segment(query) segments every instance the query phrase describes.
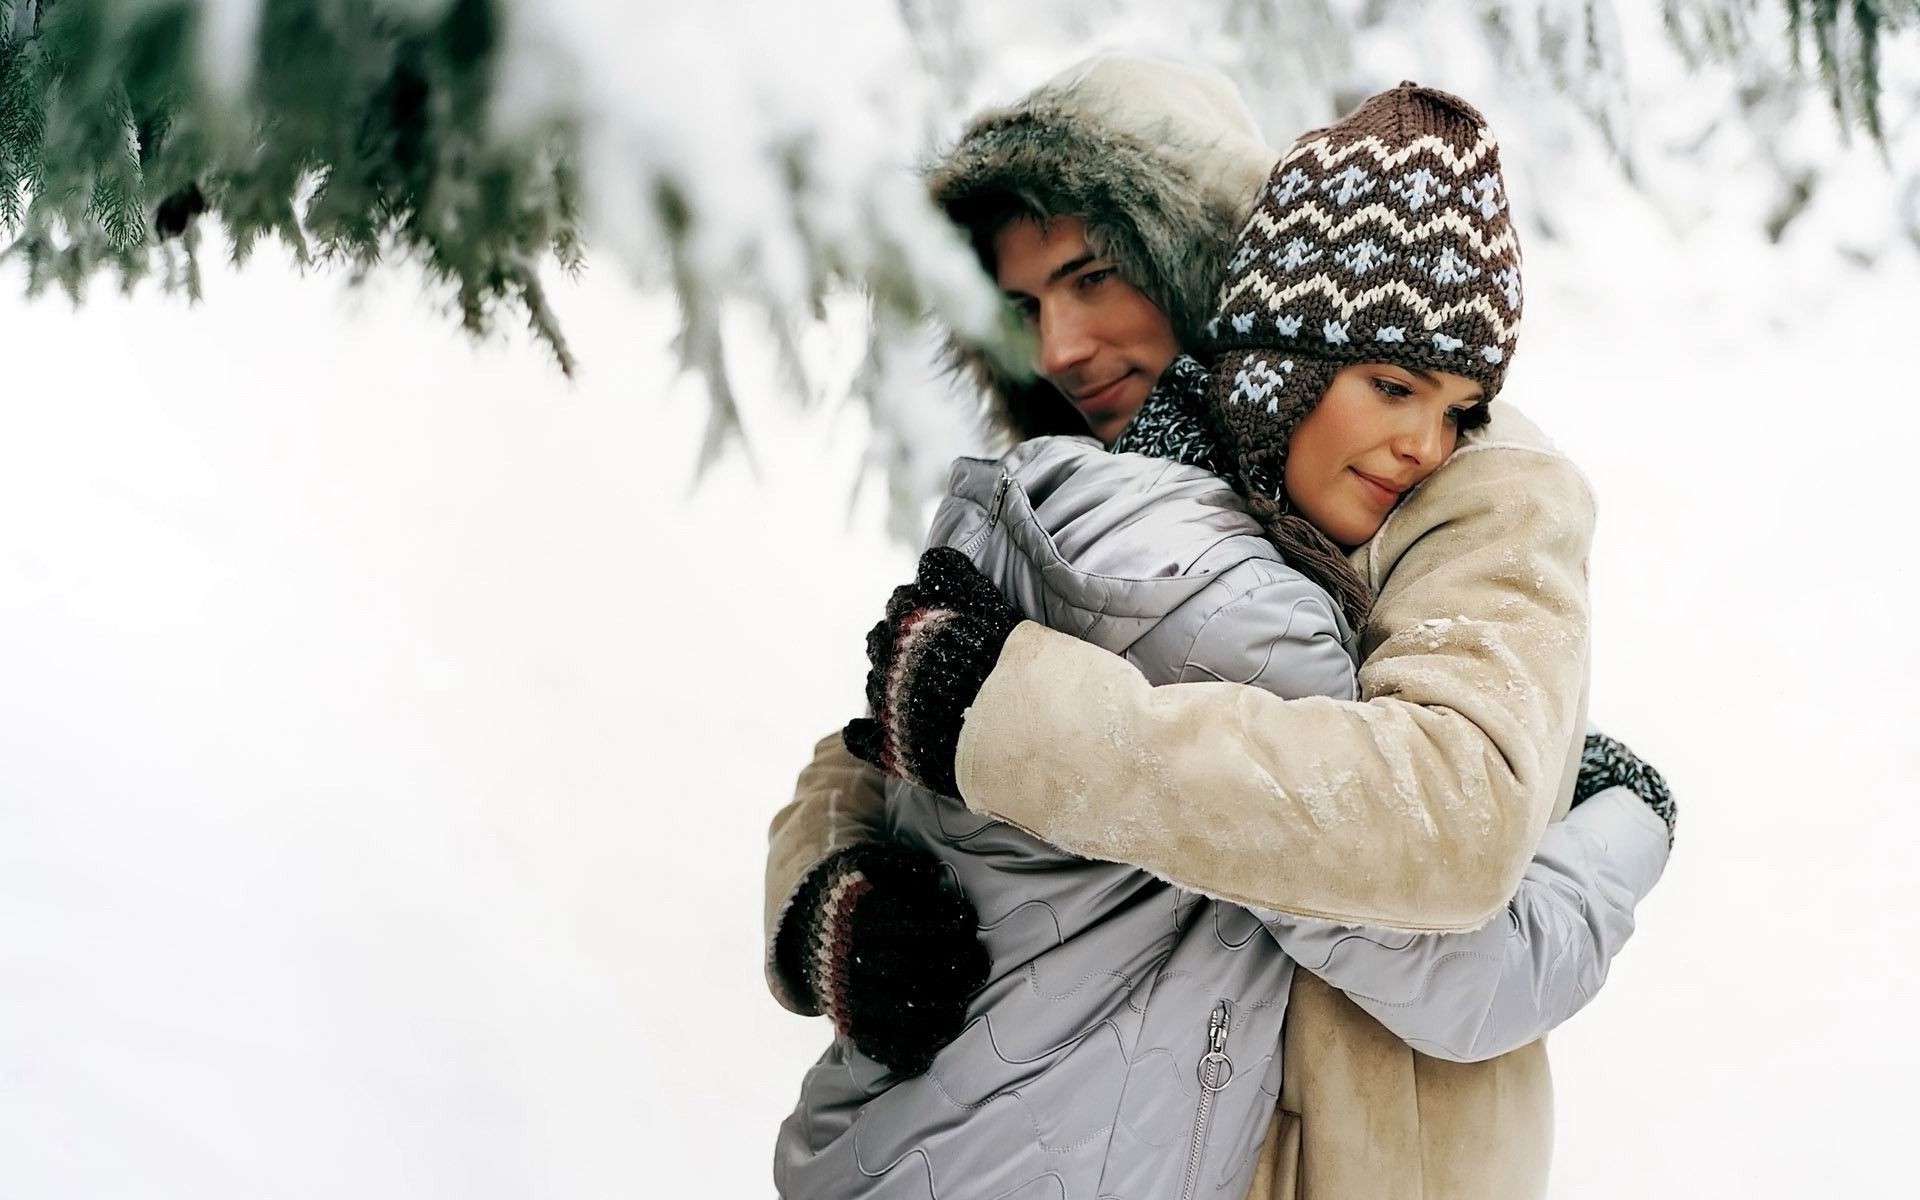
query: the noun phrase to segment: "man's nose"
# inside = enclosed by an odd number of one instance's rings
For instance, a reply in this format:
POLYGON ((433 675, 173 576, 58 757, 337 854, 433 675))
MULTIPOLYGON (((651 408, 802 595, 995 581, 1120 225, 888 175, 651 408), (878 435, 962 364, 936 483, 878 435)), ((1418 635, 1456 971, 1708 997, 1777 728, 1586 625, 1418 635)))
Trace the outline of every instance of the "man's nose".
POLYGON ((1042 305, 1038 328, 1037 370, 1044 377, 1055 380, 1068 374, 1092 357, 1096 343, 1087 324, 1080 315, 1056 306, 1042 305))

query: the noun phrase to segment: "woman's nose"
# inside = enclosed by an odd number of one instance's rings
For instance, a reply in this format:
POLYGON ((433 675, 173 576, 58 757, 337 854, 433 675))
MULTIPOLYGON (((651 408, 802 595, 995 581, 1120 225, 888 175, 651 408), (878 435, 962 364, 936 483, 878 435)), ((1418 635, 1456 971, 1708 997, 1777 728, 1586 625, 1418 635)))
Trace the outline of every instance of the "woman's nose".
POLYGON ((1396 449, 1400 456, 1424 471, 1435 470, 1444 459, 1451 446, 1452 432, 1443 413, 1437 420, 1421 418, 1418 423, 1403 431, 1396 449))

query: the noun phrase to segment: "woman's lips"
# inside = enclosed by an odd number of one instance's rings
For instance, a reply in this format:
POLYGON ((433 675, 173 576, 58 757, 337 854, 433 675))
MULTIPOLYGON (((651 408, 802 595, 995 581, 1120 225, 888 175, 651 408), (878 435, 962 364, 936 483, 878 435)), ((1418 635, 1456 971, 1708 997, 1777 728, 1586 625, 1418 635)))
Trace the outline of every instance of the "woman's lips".
POLYGON ((1361 482, 1368 493, 1381 506, 1390 506, 1400 499, 1401 492, 1397 491, 1378 480, 1354 468, 1349 468, 1361 482))

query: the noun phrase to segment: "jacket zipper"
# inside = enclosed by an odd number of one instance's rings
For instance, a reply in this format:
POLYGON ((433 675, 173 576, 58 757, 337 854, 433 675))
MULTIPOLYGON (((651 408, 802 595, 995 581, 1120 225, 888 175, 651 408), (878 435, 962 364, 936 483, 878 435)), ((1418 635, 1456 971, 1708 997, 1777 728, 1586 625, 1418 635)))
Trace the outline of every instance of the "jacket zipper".
POLYGON ((987 519, 984 525, 959 548, 961 552, 971 558, 987 538, 1000 520, 1003 499, 1011 483, 1011 477, 1003 473, 996 484, 987 506, 987 519))
POLYGON ((1230 1024, 1230 1011, 1227 1001, 1220 1000, 1210 1014, 1208 1025, 1208 1051, 1199 1061, 1197 1072, 1200 1086, 1197 1112, 1192 1132, 1186 1171, 1180 1195, 1181 1200, 1191 1200, 1198 1183, 1214 1095, 1228 1085, 1233 1075, 1233 1066, 1225 1051, 1230 1024))

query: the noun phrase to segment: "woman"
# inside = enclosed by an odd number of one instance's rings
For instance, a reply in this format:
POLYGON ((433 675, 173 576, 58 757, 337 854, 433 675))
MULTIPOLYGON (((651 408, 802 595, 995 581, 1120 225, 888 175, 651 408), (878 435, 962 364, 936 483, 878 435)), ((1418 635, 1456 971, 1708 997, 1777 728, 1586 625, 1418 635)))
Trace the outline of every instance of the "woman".
MULTIPOLYGON (((1512 338, 1511 321, 1494 331, 1465 375, 1433 371, 1430 352, 1404 353, 1404 338, 1384 338, 1379 351, 1402 361, 1348 364, 1292 346, 1282 358, 1251 337, 1227 359, 1217 387, 1189 364, 1166 374, 1154 400, 1129 427, 1123 442, 1190 464, 1186 472, 1131 456, 1106 457, 1084 443, 1030 442, 993 473, 957 471, 955 493, 936 525, 935 542, 965 546, 1036 615, 1126 653, 1155 682, 1168 682, 1192 668, 1252 678, 1284 695, 1313 691, 1340 697, 1353 695, 1352 663, 1345 656, 1349 614, 1365 615, 1365 590, 1325 535, 1360 543, 1372 535, 1402 489, 1433 472, 1451 449, 1453 413, 1485 412, 1481 397, 1497 389, 1512 338), (1138 561, 1143 552, 1151 561, 1184 565, 1139 574, 1087 568, 1138 561), (1218 476, 1232 477, 1257 523, 1231 501, 1218 476), (1388 387, 1399 393, 1391 406, 1379 398, 1388 387)), ((1099 1011, 1121 1045, 1137 1048, 1199 1036, 1180 988, 1235 992, 1234 1000, 1215 999, 1207 1040, 1241 1037, 1273 1054, 1291 963, 1265 939, 1226 937, 1220 923, 1249 920, 1226 906, 1211 907, 1206 928, 1178 916, 1167 957, 1140 959, 1118 994, 1129 996, 1147 976, 1155 983, 1144 1006, 1099 1011), (1218 947, 1257 945, 1269 952, 1221 956, 1218 947), (1152 1032, 1165 1019, 1175 1023, 1172 1032, 1152 1032)), ((908 630, 904 640, 883 634, 877 644, 900 646, 871 696, 880 722, 849 733, 870 755, 940 785, 940 756, 919 753, 934 712, 899 712, 900 675, 933 676, 965 664, 968 637, 983 644, 1004 640, 1018 617, 965 577, 949 582, 929 580, 900 598, 891 616, 908 630)), ((982 1064, 1010 1065, 1002 1038, 1030 1043, 1012 1056, 1035 1073, 1024 1092, 1051 1081, 1082 1095, 1088 1073, 1098 1078, 1102 1065, 1073 1060, 1089 1042, 1085 1014, 1042 1003, 1038 1010, 995 1026, 991 1016, 1027 998, 1005 974, 981 996, 982 1018, 924 1081, 896 1089, 862 1111, 870 1148, 891 1137, 913 1147, 933 1170, 922 1100, 936 1093, 951 1101, 942 1069, 950 1065, 981 1085, 982 1064), (992 1038, 988 1054, 967 1039, 992 1038)), ((1062 863, 1026 880, 1015 912, 1043 907, 1053 921, 1075 912, 1085 924, 1053 928, 1059 951, 1046 950, 1048 933, 997 924, 996 964, 1067 961, 1127 962, 1124 946, 1145 954, 1129 921, 1163 922, 1169 914, 1146 899, 1165 887, 1144 874, 1098 863, 1062 863), (1127 917, 1114 918, 1113 899, 1128 888, 1127 917), (1103 904, 1073 904, 1091 888, 1103 904)), ((1168 1121, 1165 1087, 1136 1082, 1140 1054, 1125 1052, 1115 1119, 1091 1164, 1084 1150, 1099 1134, 1089 1133, 1073 1171, 1145 1194, 1166 1194, 1168 1158, 1126 1141, 1168 1121)), ((1396 941, 1393 948, 1335 934, 1327 924, 1272 919, 1273 941, 1311 956, 1306 960, 1333 979, 1380 981, 1421 962, 1416 979, 1463 960, 1433 939, 1396 941)), ((1248 1176, 1261 1123, 1259 1082, 1241 1074, 1239 1084, 1203 1075, 1201 1112, 1183 1186, 1212 1171, 1222 1185, 1248 1176), (1228 1127, 1224 1148, 1210 1140, 1228 1127)), ((963 876, 1009 853, 1030 860, 1045 852, 1002 825, 955 830, 925 791, 900 787, 889 798, 899 833, 924 835, 928 847, 1012 843, 984 853, 973 848, 948 860, 963 876)), ((1434 1048, 1469 1058, 1485 1051, 1486 1020, 1503 1002, 1478 996, 1462 1000, 1463 983, 1449 996, 1390 1001, 1377 1015, 1396 1022, 1409 1013, 1462 1013, 1483 1004, 1465 1043, 1443 1025, 1396 1023, 1405 1036, 1425 1038, 1434 1048)), ((1393 127, 1478 126, 1477 114, 1451 98, 1405 87, 1378 99, 1348 122, 1348 135, 1384 118, 1393 127)), ((851 1115, 845 1096, 810 1100, 789 1127, 788 1145, 806 1147, 787 1159, 801 1174, 829 1160, 822 1147, 849 1148, 861 1135, 834 1122, 851 1115)), ((1091 419, 1136 383, 1127 358, 1093 353, 1077 368, 1063 358, 1058 368, 1089 370, 1086 388, 1062 387, 1091 419)), ((1572 992, 1542 1004, 1538 992, 1523 987, 1505 1001, 1528 1011, 1521 1023, 1493 1033, 1491 1049, 1506 1049, 1501 1036, 1531 1038, 1575 1005, 1572 992)), ((939 1142, 944 1168, 978 1183, 987 1164, 954 1166, 960 1145, 998 1147, 992 1166, 1023 1169, 1004 1136, 978 1132, 983 1117, 970 1119, 965 1135, 939 1142)), ((1524 887, 1511 912, 1517 925, 1564 901, 1551 887, 1524 887)), ((1297 180, 1277 171, 1268 198, 1279 224, 1290 218, 1297 180)), ((1495 978, 1533 980, 1565 960, 1533 960, 1523 953, 1495 978)), ((1663 828, 1624 792, 1616 794, 1614 816, 1628 822, 1639 808, 1638 837, 1663 828)), ((1002 227, 996 251, 1002 262, 1021 259, 1005 241, 1050 230, 1016 223, 1002 227)), ((1100 1107, 1086 1099, 1048 1106, 1052 1118, 1090 1119, 1100 1107)), ((1041 271, 1039 289, 1065 278, 1095 290, 1107 284, 1056 268, 1041 271)), ((847 1063, 833 1061, 816 1078, 825 1088, 848 1076, 847 1063)), ((848 898, 831 883, 814 905, 832 907, 848 898)), ((1511 940, 1494 930, 1475 936, 1481 948, 1511 940)), ((1218 1069, 1229 1060, 1217 1049, 1195 1058, 1218 1069)), ((1264 336, 1289 336, 1284 312, 1264 336)), ((1609 948, 1585 946, 1602 972, 1609 948)), ((1654 836, 1646 854, 1664 858, 1664 836, 1654 836)), ((1563 912, 1544 926, 1543 937, 1565 928, 1563 912)), ((880 1164, 866 1161, 856 1152, 856 1179, 880 1164)), ((1245 282, 1252 256, 1240 256, 1235 269, 1245 282)), ((1597 873, 1575 887, 1603 888, 1597 873)), ((1064 1153, 1057 1137, 1042 1153, 1064 1153)), ((1237 294, 1229 280, 1227 319, 1237 294)), ((1556 840, 1577 839, 1573 831, 1555 831, 1556 840)), ((1497 287, 1501 272, 1480 271, 1497 287)), ((1085 994, 1085 980, 1065 994, 1085 994)))

